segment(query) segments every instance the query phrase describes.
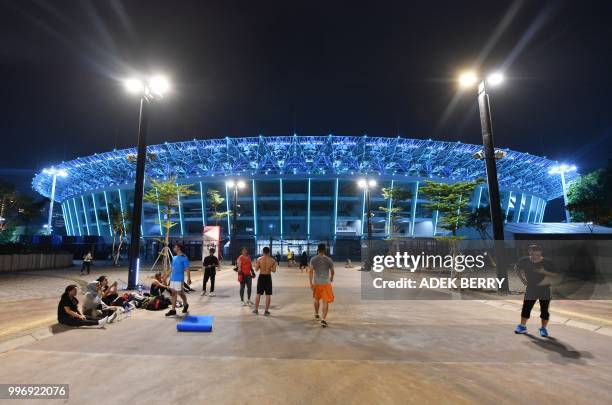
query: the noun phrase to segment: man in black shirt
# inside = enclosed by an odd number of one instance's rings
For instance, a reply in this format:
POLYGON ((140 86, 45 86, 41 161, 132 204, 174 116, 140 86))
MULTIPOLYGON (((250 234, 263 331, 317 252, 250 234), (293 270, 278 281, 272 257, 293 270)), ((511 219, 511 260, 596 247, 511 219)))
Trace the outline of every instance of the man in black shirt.
POLYGON ((519 334, 523 334, 527 333, 526 323, 530 317, 531 310, 535 304, 536 300, 540 300, 541 324, 539 331, 542 337, 548 337, 547 327, 549 320, 549 306, 551 297, 550 278, 556 274, 553 262, 543 257, 542 247, 535 245, 530 245, 528 249, 529 256, 520 259, 515 267, 520 278, 526 285, 526 290, 521 313, 521 323, 515 328, 515 333, 519 334))
POLYGON ((205 257, 203 261, 204 274, 203 283, 203 290, 202 295, 206 295, 206 288, 209 278, 211 282, 211 287, 209 295, 211 297, 215 296, 214 290, 215 286, 215 278, 216 272, 220 265, 218 258, 215 255, 215 249, 211 248, 209 251, 209 256, 205 257))

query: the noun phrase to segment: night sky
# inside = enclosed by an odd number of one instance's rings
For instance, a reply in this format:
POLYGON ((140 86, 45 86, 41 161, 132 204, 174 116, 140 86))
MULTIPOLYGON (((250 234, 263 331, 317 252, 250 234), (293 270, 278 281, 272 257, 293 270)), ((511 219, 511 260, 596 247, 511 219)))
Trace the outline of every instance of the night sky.
POLYGON ((55 1, 0 0, 1 154, 0 179, 14 181, 27 188, 34 172, 55 162, 136 144, 139 103, 123 90, 121 80, 136 72, 164 72, 172 78, 173 92, 152 110, 149 143, 232 136, 307 134, 332 134, 414 137, 479 143, 480 131, 475 93, 458 91, 454 79, 461 68, 478 67, 482 72, 502 67, 508 81, 491 91, 494 130, 497 145, 577 164, 582 173, 604 166, 612 149, 612 101, 612 1, 431 1, 425 2, 285 1, 55 1))

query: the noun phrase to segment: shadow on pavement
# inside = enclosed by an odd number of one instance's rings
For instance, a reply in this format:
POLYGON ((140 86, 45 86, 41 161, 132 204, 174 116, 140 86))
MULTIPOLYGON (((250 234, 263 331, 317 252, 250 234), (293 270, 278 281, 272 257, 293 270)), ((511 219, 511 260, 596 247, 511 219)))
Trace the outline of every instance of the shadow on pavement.
POLYGON ((585 359, 591 359, 595 357, 589 352, 576 350, 571 346, 560 341, 553 337, 543 338, 539 338, 531 334, 527 333, 526 336, 531 339, 532 343, 533 343, 540 348, 547 351, 552 352, 550 358, 551 362, 559 364, 564 364, 568 362, 575 364, 586 364, 585 359), (554 353, 558 354, 559 356, 552 354, 554 353))

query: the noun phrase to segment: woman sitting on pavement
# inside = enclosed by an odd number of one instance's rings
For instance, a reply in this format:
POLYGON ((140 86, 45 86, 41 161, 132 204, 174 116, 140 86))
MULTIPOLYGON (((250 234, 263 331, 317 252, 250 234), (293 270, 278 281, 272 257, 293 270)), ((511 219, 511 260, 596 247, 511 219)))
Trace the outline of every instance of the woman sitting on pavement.
POLYGON ((164 291, 169 290, 169 286, 164 283, 161 272, 157 272, 155 275, 150 288, 150 295, 153 296, 162 296, 164 292, 164 291))
MULTIPOLYGON (((93 326, 102 327, 110 320, 108 316, 98 320, 88 316, 85 316, 79 312, 78 308, 77 289, 77 285, 70 285, 66 287, 65 291, 62 295, 58 306, 57 313, 58 323, 65 325, 78 327, 85 326, 93 326)), ((114 313, 112 317, 117 317, 114 313)))
MULTIPOLYGON (((109 294, 105 295, 105 291, 107 292, 112 291, 107 285, 108 282, 106 276, 101 276, 95 281, 88 284, 83 307, 84 314, 93 318, 107 317, 123 308, 119 306, 109 305, 105 302, 109 301, 109 294)), ((111 297, 113 301, 116 297, 111 297)))

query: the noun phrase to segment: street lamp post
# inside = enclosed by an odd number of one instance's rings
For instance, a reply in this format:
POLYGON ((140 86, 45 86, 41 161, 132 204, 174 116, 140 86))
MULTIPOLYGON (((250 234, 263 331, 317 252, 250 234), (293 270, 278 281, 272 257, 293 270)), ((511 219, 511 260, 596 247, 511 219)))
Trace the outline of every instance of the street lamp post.
POLYGON ((155 76, 148 80, 130 79, 125 82, 127 90, 140 96, 140 106, 136 170, 136 174, 134 190, 133 212, 132 212, 129 259, 128 289, 135 289, 138 282, 138 274, 141 232, 142 207, 144 190, 145 174, 146 152, 147 144, 146 140, 148 127, 148 108, 151 101, 162 98, 169 88, 169 82, 163 77, 159 76, 155 76))
POLYGON ((47 225, 47 231, 49 235, 52 235, 53 230, 52 225, 52 219, 54 203, 56 190, 57 177, 67 177, 67 172, 63 169, 58 169, 51 167, 52 168, 42 170, 46 174, 52 176, 52 180, 49 209, 47 225))
POLYGON ((371 189, 377 185, 376 181, 372 179, 368 180, 364 179, 360 179, 357 183, 359 187, 364 189, 366 210, 367 220, 366 218, 367 236, 367 254, 362 267, 360 270, 363 271, 370 271, 372 263, 372 252, 371 243, 373 230, 372 227, 371 216, 372 218, 371 203, 370 197, 371 189))
MULTIPOLYGON (((504 80, 502 73, 494 73, 480 80, 477 91, 483 144, 483 150, 487 179, 487 186, 489 194, 489 204, 493 236, 496 246, 495 252, 497 260, 497 274, 498 278, 503 278, 504 282, 501 288, 504 292, 508 291, 507 273, 504 267, 502 253, 503 249, 504 231, 504 222, 501 209, 501 201, 497 174, 496 159, 496 155, 494 145, 489 97, 487 90, 489 85, 494 86, 501 84, 504 80)), ((465 72, 459 78, 459 82, 462 87, 473 87, 479 80, 476 74, 472 72, 465 72)))
POLYGON ((571 223, 571 218, 570 213, 567 207, 568 206, 567 191, 567 187, 565 175, 568 173, 576 171, 577 167, 574 165, 560 164, 562 165, 557 165, 553 167, 549 170, 549 174, 553 175, 555 174, 559 174, 561 180, 565 211, 566 223, 571 223))
POLYGON ((236 255, 237 257, 236 247, 237 218, 238 217, 237 210, 238 206, 237 202, 238 198, 238 189, 243 189, 246 185, 245 181, 240 180, 236 181, 230 179, 226 184, 233 192, 232 217, 231 227, 230 234, 230 249, 232 264, 236 264, 236 255))

